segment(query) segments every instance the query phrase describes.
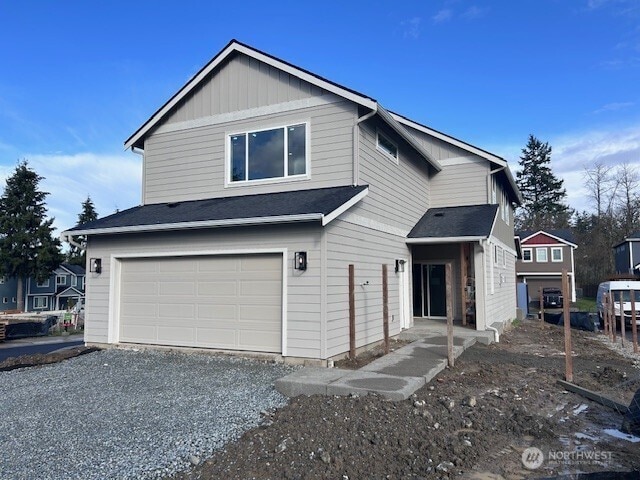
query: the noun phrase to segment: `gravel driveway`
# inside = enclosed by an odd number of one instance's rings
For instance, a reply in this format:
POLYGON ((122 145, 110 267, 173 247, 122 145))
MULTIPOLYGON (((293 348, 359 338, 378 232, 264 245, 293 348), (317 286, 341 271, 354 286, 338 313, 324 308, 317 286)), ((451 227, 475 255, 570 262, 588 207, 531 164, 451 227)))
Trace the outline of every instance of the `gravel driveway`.
POLYGON ((286 365, 201 354, 107 350, 86 355, 53 365, 0 373, 0 444, 2 448, 0 464, 0 479, 53 479, 156 478, 188 468, 191 462, 206 458, 215 450, 261 422, 261 411, 283 406, 287 400, 273 389, 274 380, 294 370, 286 365))

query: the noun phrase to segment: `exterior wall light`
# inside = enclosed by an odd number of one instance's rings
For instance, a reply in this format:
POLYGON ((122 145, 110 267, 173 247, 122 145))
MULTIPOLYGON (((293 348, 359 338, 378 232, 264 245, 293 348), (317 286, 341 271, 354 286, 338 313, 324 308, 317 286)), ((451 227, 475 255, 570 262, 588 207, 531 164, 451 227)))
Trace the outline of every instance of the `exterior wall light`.
POLYGON ((295 252, 294 263, 294 269, 303 271, 307 269, 307 252, 295 252))
POLYGON ((405 270, 405 266, 406 260, 402 259, 396 259, 395 262, 395 272, 397 273, 404 272, 405 270))
POLYGON ((90 272, 93 273, 100 274, 102 270, 101 263, 101 258, 90 258, 90 262, 89 266, 90 268, 90 272))

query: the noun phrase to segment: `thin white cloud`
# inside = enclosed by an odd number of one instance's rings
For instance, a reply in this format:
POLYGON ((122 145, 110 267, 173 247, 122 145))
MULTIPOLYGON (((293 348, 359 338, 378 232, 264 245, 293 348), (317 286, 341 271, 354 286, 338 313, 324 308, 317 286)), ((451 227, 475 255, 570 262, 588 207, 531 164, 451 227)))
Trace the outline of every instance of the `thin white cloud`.
POLYGON ((403 29, 403 36, 406 38, 411 38, 416 39, 420 37, 421 31, 421 23, 422 19, 419 17, 413 17, 413 18, 401 22, 401 26, 403 29))
POLYGON ((487 11, 487 9, 486 8, 482 8, 475 5, 473 5, 463 12, 461 16, 466 19, 469 20, 473 20, 481 17, 484 16, 487 11))
POLYGON ((594 111, 595 114, 617 111, 636 105, 634 102, 613 102, 604 105, 600 108, 594 111))
POLYGON ((452 18, 453 14, 452 10, 448 9, 442 9, 436 13, 432 18, 433 22, 436 23, 441 23, 449 20, 452 18))
MULTIPOLYGON (((47 199, 48 215, 55 218, 54 225, 57 229, 58 233, 77 224, 77 217, 81 209, 81 203, 90 195, 95 205, 100 217, 140 204, 141 200, 141 158, 131 153, 113 154, 80 153, 73 155, 45 154, 25 154, 31 168, 44 178, 40 185, 41 189, 49 193, 47 199)), ((11 174, 15 167, 0 167, 0 176, 11 174)))

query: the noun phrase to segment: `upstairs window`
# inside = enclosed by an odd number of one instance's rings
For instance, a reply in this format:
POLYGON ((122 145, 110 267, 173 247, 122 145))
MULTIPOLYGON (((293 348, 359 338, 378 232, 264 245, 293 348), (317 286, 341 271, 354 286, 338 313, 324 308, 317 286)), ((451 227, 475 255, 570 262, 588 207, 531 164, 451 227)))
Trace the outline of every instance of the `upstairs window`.
POLYGON ((385 136, 379 132, 377 134, 377 149, 397 162, 398 158, 398 147, 390 140, 385 136))
POLYGON ((230 166, 229 179, 231 183, 271 179, 307 176, 307 153, 306 124, 297 124, 278 128, 234 134, 229 136, 230 166))
POLYGON ((546 262, 548 261, 547 252, 547 248, 543 247, 538 247, 540 248, 536 248, 536 261, 539 262, 546 262))
POLYGON ((65 285, 66 283, 66 276, 64 275, 56 275, 56 286, 65 285))
POLYGON ((522 251, 522 261, 525 262, 531 262, 533 261, 532 256, 532 249, 530 248, 523 248, 522 251))
POLYGON ((551 250, 551 258, 552 262, 562 262, 563 260, 563 254, 562 247, 552 247, 551 250))
POLYGON ((49 279, 47 279, 43 281, 37 281, 36 286, 42 288, 49 287, 49 279))

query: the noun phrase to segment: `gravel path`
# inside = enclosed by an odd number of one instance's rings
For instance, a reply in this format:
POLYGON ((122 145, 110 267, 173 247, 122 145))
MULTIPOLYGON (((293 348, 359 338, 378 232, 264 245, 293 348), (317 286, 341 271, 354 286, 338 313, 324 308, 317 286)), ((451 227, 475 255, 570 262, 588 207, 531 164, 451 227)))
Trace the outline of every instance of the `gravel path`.
POLYGON ((261 411, 283 406, 287 400, 272 387, 274 380, 291 372, 293 367, 238 358, 178 353, 107 350, 93 353, 53 365, 0 373, 0 443, 3 447, 0 460, 0 479, 52 479, 157 478, 183 470, 261 422, 261 411))

